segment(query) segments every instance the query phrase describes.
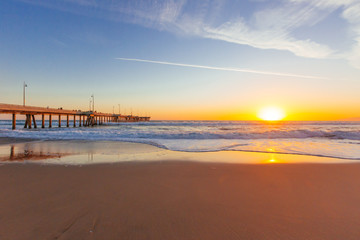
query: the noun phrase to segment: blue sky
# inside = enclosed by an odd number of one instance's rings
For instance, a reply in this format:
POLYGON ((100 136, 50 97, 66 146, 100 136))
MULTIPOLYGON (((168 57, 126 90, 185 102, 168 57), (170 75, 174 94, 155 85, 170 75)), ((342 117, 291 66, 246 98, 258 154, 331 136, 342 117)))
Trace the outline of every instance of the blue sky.
POLYGON ((27 81, 27 101, 28 105, 58 107, 87 110, 90 96, 95 93, 97 111, 112 112, 113 107, 121 104, 122 112, 140 114, 150 113, 155 119, 251 119, 259 108, 268 105, 276 105, 284 108, 295 119, 309 119, 312 112, 313 119, 322 119, 319 113, 329 119, 357 118, 359 114, 354 108, 359 105, 360 73, 360 0, 307 0, 191 1, 156 1, 36 0, 11 1, 5 0, 0 2, 0 102, 22 104, 22 82, 27 81))

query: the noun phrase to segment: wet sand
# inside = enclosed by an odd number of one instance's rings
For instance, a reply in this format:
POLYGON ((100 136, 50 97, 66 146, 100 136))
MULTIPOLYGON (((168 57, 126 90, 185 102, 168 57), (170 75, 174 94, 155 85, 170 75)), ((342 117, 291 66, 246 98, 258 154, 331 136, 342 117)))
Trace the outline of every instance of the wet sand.
POLYGON ((30 164, 5 164, 0 167, 0 239, 238 239, 360 239, 360 164, 237 164, 203 163, 176 161, 158 161, 156 162, 135 162, 73 166, 30 164))
POLYGON ((0 145, 3 145, 15 143, 23 143, 27 142, 36 141, 35 139, 19 138, 2 137, 0 137, 0 145))

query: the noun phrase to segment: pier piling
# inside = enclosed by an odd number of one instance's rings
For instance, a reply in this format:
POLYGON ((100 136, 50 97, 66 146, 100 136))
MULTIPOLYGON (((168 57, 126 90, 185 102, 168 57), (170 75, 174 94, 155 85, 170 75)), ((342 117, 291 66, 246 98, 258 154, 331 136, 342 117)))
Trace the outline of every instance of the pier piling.
POLYGON ((45 116, 46 115, 42 114, 42 126, 40 127, 45 128, 45 116))
POLYGON ((29 114, 25 115, 27 116, 28 128, 31 129, 32 128, 32 124, 31 115, 29 114))
POLYGON ((35 121, 35 117, 36 116, 32 115, 32 119, 34 124, 34 128, 37 128, 36 119, 35 121))
POLYGON ((13 130, 16 129, 16 114, 13 113, 12 116, 12 128, 13 130))

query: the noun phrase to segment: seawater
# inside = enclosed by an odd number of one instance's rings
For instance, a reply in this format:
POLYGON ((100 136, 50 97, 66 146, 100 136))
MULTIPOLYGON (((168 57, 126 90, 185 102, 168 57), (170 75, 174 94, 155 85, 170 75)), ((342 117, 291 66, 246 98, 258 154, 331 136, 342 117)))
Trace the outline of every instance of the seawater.
MULTIPOLYGON (((171 150, 189 152, 238 151, 247 151, 281 153, 321 156, 360 160, 360 122, 340 121, 305 121, 273 122, 247 121, 156 121, 132 123, 108 123, 101 126, 92 127, 65 127, 57 128, 57 121, 53 121, 53 128, 48 128, 46 123, 46 128, 28 129, 23 129, 24 121, 17 121, 17 130, 11 130, 11 120, 0 120, 0 137, 31 138, 41 140, 71 140, 116 141, 145 143, 171 150)), ((38 127, 42 124, 37 121, 38 127)), ((70 126, 74 123, 70 121, 70 126)))

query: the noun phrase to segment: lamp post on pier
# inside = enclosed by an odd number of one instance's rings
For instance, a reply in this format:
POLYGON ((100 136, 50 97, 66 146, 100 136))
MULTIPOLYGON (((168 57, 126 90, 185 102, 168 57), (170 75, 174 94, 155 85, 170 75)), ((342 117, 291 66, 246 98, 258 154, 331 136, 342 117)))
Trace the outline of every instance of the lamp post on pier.
POLYGON ((25 106, 25 89, 27 86, 27 85, 24 81, 23 86, 23 106, 25 106))
POLYGON ((120 110, 120 104, 118 104, 119 108, 119 115, 121 115, 120 110))
POLYGON ((92 105, 93 111, 94 112, 95 112, 94 109, 94 94, 91 95, 92 99, 92 104, 93 106, 92 105))

